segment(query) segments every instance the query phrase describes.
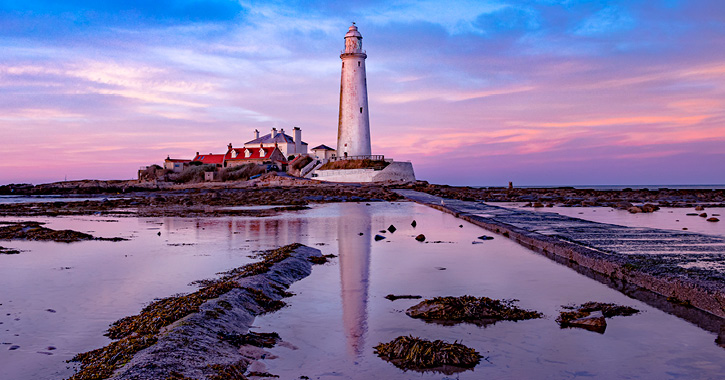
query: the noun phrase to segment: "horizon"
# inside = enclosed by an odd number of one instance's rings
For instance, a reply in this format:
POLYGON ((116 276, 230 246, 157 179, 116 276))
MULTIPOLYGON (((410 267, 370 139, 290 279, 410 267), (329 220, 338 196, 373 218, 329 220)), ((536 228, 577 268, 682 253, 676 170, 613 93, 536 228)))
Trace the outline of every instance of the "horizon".
POLYGON ((433 1, 360 2, 350 5, 315 2, 261 4, 243 1, 165 0, 153 3, 32 0, 0 3, 0 48, 0 128, 6 146, 0 151, 0 184, 57 182, 63 180, 135 178, 138 167, 163 163, 164 157, 191 158, 196 151, 222 153, 228 143, 238 146, 252 139, 252 132, 300 126, 305 143, 335 146, 339 100, 340 58, 344 35, 352 20, 358 25, 367 55, 368 90, 373 154, 413 162, 418 180, 453 185, 506 187, 511 180, 515 186, 687 186, 725 183, 725 23, 725 3, 705 0, 617 1, 460 1, 444 5, 433 1))

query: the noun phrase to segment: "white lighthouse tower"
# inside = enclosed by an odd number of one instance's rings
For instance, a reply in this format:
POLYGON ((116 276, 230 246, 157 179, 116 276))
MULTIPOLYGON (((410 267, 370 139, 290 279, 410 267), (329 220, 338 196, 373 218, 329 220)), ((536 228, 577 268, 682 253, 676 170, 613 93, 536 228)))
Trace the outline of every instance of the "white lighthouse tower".
POLYGON ((338 156, 346 157, 355 156, 371 156, 371 146, 365 64, 366 54, 362 49, 362 37, 354 23, 345 36, 345 51, 341 54, 342 66, 339 113, 337 151, 338 156))

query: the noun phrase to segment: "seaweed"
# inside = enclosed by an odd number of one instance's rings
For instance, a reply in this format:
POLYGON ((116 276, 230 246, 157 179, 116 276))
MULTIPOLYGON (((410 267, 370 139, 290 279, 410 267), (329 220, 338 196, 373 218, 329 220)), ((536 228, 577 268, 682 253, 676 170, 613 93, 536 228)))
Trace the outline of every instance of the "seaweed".
POLYGON ((459 297, 437 297, 429 300, 425 300, 407 310, 406 314, 412 317, 434 322, 467 322, 486 325, 501 320, 521 320, 541 318, 543 316, 540 312, 521 309, 514 305, 517 300, 498 300, 485 297, 477 297, 466 295, 459 297))
POLYGON ((268 333, 256 333, 251 331, 246 334, 240 335, 242 334, 219 333, 219 339, 229 343, 238 348, 245 345, 250 345, 258 347, 271 348, 275 346, 280 337, 276 332, 268 333))
POLYGON ((431 341, 411 336, 401 336, 388 343, 381 343, 374 347, 376 355, 404 370, 424 371, 426 370, 446 372, 445 367, 455 367, 466 369, 475 367, 480 361, 482 357, 475 349, 466 346, 457 342, 449 343, 439 340, 431 341))
POLYGON ((329 255, 311 256, 307 259, 312 263, 316 265, 324 264, 328 262, 330 260, 329 259, 337 257, 336 255, 332 254, 327 254, 329 255))
POLYGON ((243 360, 232 364, 214 364, 207 367, 212 370, 213 374, 208 378, 211 380, 247 380, 247 377, 243 374, 246 372, 248 365, 247 361, 243 360))

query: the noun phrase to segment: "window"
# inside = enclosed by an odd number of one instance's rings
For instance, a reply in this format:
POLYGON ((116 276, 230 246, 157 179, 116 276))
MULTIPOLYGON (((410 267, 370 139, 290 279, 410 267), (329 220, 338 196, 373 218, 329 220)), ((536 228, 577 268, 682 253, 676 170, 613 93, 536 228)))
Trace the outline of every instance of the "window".
POLYGON ((251 156, 251 151, 249 149, 245 149, 245 158, 247 158, 251 156))
POLYGON ((360 107, 360 112, 362 115, 363 111, 363 107, 360 107))
POLYGON ((344 69, 344 62, 342 62, 342 66, 344 69))
POLYGON ((359 60, 358 62, 358 67, 362 66, 361 65, 361 63, 359 60))

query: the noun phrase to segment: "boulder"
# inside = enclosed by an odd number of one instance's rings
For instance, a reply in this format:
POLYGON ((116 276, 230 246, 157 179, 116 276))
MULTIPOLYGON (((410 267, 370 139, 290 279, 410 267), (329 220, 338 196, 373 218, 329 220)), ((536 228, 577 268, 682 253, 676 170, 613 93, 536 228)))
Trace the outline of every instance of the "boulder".
POLYGON ((411 224, 411 225, 414 229, 417 225, 417 223, 414 219, 411 224))
POLYGON ((415 241, 416 240, 420 242, 422 242, 426 240, 426 239, 425 235, 421 234, 419 234, 419 235, 415 237, 415 241))
POLYGON ((708 216, 707 213, 702 213, 697 216, 699 216, 705 218, 708 216))
POLYGON ((704 207, 699 205, 695 207, 695 210, 698 211, 703 211, 704 209, 704 207))
POLYGON ((595 311, 590 313, 590 315, 570 321, 568 325, 575 327, 578 327, 597 332, 604 333, 607 325, 604 315, 601 311, 595 311))
POLYGON ((388 228, 387 230, 391 233, 393 233, 397 230, 395 226, 391 224, 388 228))
POLYGON ((379 241, 384 239, 387 237, 377 234, 376 234, 374 238, 375 241, 379 241))
POLYGON ((709 217, 711 218, 706 219, 706 221, 711 222, 719 222, 719 219, 714 217, 709 217))
POLYGON ((642 213, 644 211, 639 207, 633 206, 628 209, 629 212, 634 214, 638 213, 642 213))

